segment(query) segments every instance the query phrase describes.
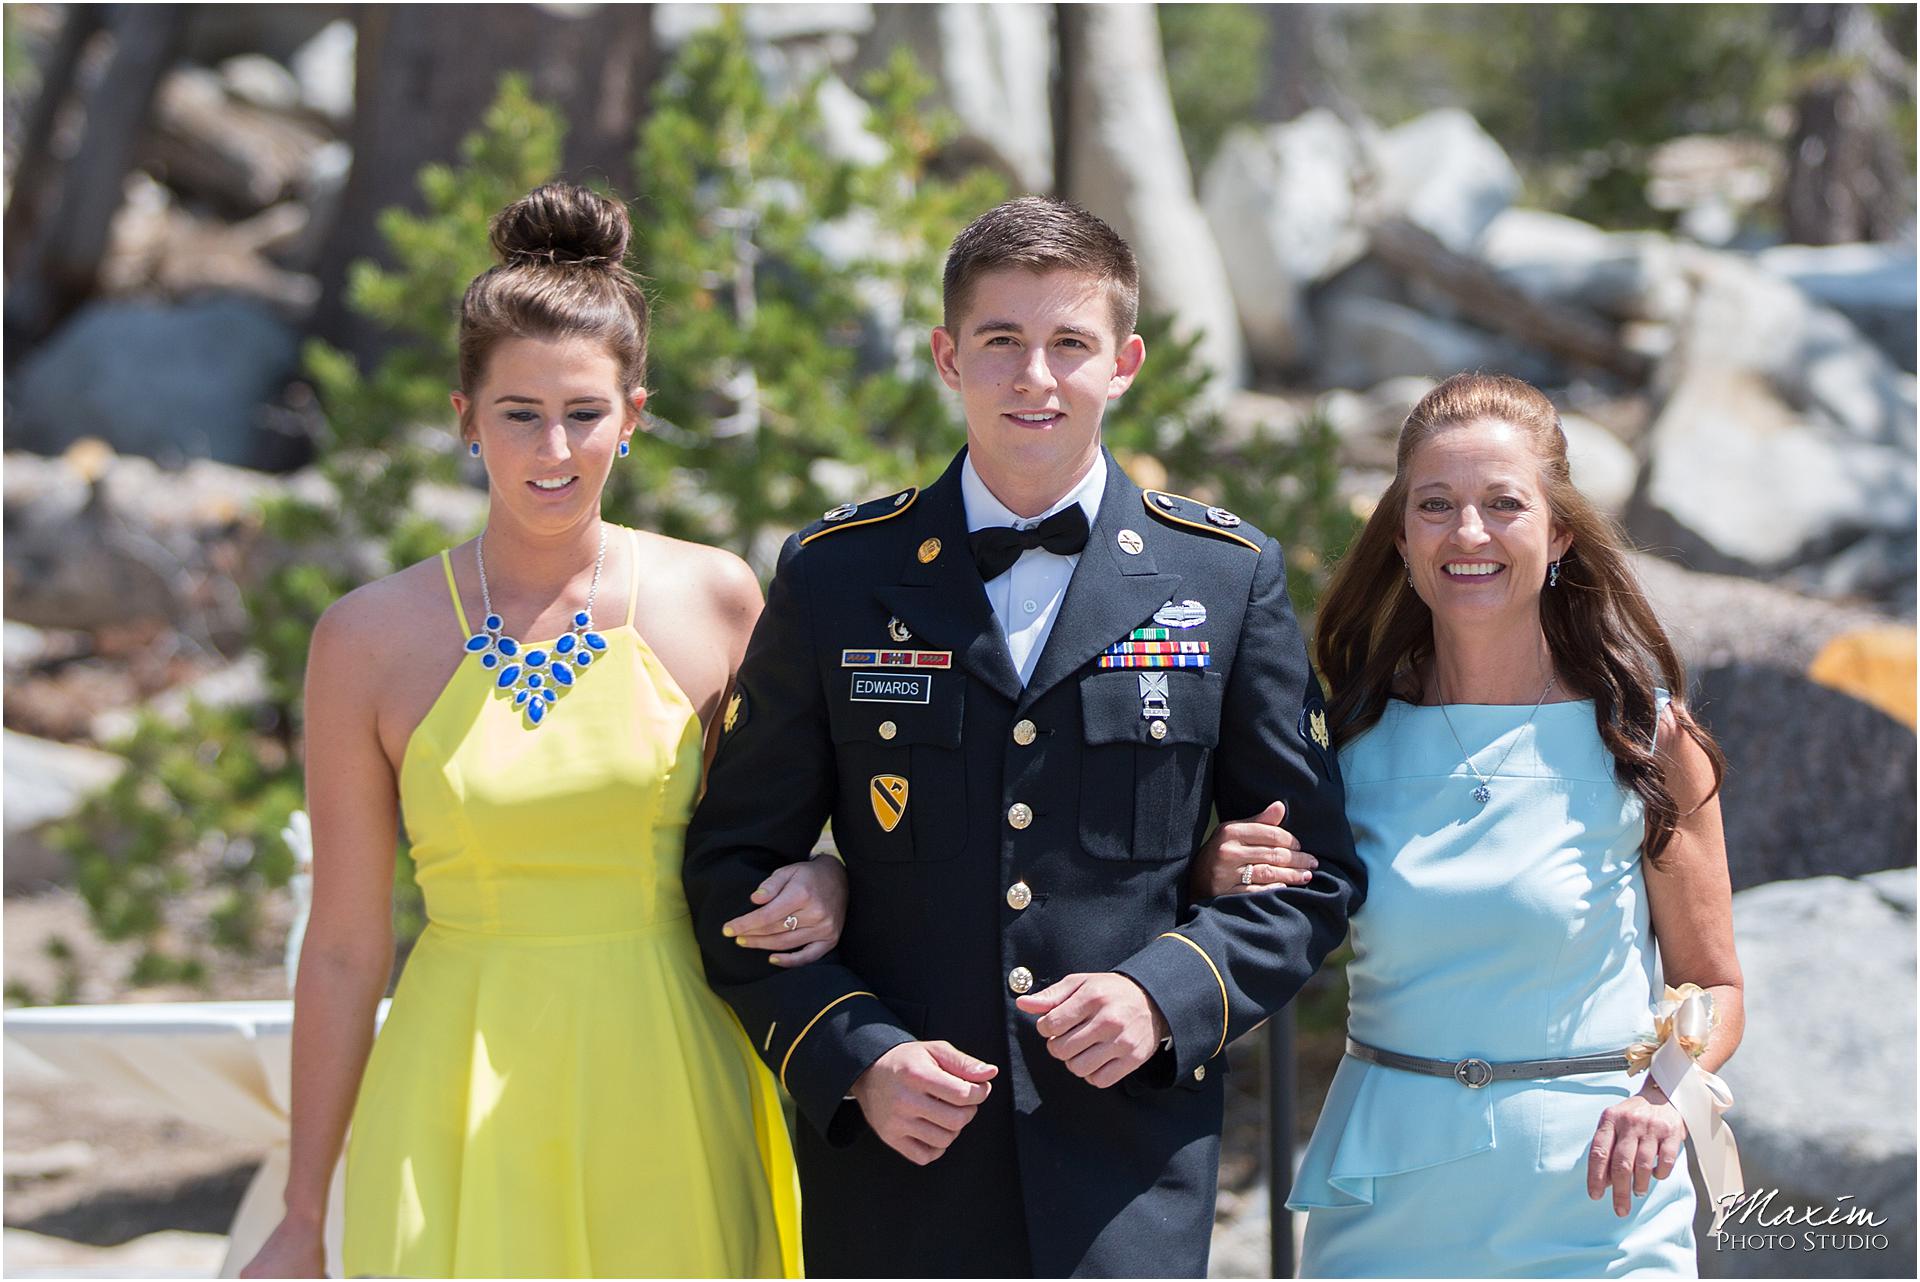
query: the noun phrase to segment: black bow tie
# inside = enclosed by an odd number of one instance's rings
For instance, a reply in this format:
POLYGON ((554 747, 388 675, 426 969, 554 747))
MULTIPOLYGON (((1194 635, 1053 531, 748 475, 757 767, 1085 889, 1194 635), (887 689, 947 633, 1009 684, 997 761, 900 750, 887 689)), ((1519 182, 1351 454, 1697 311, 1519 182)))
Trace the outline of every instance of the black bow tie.
POLYGON ((1084 548, 1088 538, 1089 528, 1083 507, 1076 502, 1028 530, 1005 526, 985 527, 969 535, 969 542, 983 581, 990 581, 1009 570, 1026 550, 1041 548, 1058 555, 1077 554, 1084 548))

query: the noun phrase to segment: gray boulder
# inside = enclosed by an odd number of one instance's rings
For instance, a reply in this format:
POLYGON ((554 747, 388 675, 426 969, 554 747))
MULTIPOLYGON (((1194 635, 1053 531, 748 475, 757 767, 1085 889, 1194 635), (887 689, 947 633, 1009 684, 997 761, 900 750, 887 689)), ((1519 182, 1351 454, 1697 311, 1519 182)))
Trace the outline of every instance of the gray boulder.
POLYGON ((1088 6, 1077 10, 1068 54, 1071 174, 1068 195, 1111 223, 1132 245, 1138 258, 1145 304, 1172 313, 1176 333, 1198 337, 1197 356, 1216 376, 1213 392, 1221 395, 1245 382, 1246 354, 1225 262, 1193 194, 1191 177, 1168 92, 1156 18, 1151 8, 1142 6, 1088 6))
POLYGON ((231 96, 254 106, 285 112, 299 106, 300 89, 294 74, 277 61, 256 53, 238 55, 222 62, 218 68, 221 87, 231 96))
POLYGON ((1747 578, 1697 572, 1660 556, 1638 554, 1631 557, 1634 571, 1685 663, 1694 671, 1733 664, 1746 664, 1805 673, 1836 638, 1885 626, 1884 616, 1863 608, 1824 600, 1747 578))
POLYGON ((1794 284, 1811 299, 1842 314, 1898 366, 1910 373, 1915 371, 1916 331, 1916 255, 1912 244, 1851 244, 1826 246, 1785 245, 1763 250, 1755 259, 1762 268, 1794 284))
POLYGON ((254 514, 259 501, 279 488, 274 478, 202 460, 171 473, 142 458, 116 458, 97 448, 77 448, 58 460, 10 452, 5 459, 5 583, 8 617, 38 627, 90 629, 153 618, 165 618, 205 645, 221 649, 243 636, 246 618, 239 587, 232 576, 258 532, 254 514))
POLYGON ((1648 434, 1646 474, 1628 514, 1629 529, 1641 545, 1671 549, 1692 567, 1713 572, 1766 574, 1805 569, 1801 582, 1843 592, 1883 590, 1902 567, 1877 559, 1862 559, 1852 580, 1839 583, 1825 561, 1864 539, 1882 547, 1889 539, 1910 541, 1916 513, 1914 458, 1911 445, 1885 439, 1891 426, 1876 439, 1845 431, 1819 411, 1799 412, 1761 373, 1723 361, 1685 366, 1648 434))
POLYGON ((354 107, 357 33, 353 22, 343 19, 329 23, 291 55, 289 63, 297 84, 301 104, 343 129, 351 123, 354 107))
POLYGON ((1563 411, 1561 419, 1573 482, 1582 493, 1605 511, 1617 515, 1625 511, 1634 491, 1640 467, 1631 448, 1605 427, 1579 414, 1563 411))
POLYGON ((1694 135, 1670 139, 1653 148, 1647 157, 1646 197, 1651 208, 1676 214, 1680 233, 1702 245, 1727 246, 1739 238, 1754 212, 1775 199, 1784 175, 1783 148, 1768 138, 1694 135))
POLYGON ((1464 323, 1442 319, 1413 307, 1343 289, 1316 306, 1316 380, 1326 387, 1364 388, 1397 378, 1441 379, 1464 370, 1485 369, 1539 377, 1541 359, 1513 342, 1464 323))
POLYGON ((44 841, 49 827, 75 813, 90 796, 112 783, 126 767, 123 758, 93 749, 49 741, 7 730, 4 735, 5 808, 5 892, 9 895, 57 883, 66 877, 67 860, 44 841))
POLYGON ((1359 223, 1353 182, 1363 163, 1360 141, 1348 126, 1331 112, 1317 108, 1285 124, 1259 129, 1241 127, 1228 134, 1201 181, 1206 218, 1230 271, 1230 284, 1245 337, 1256 362, 1270 368, 1287 367, 1300 356, 1307 340, 1302 290, 1328 278, 1358 259, 1366 250, 1366 233, 1359 223))
POLYGON ((1695 301, 1673 358, 1658 379, 1663 388, 1676 388, 1689 371, 1711 368, 1738 369, 1761 375, 1791 407, 1824 417, 1836 430, 1859 439, 1913 450, 1915 443, 1915 383, 1913 377, 1896 368, 1837 311, 1815 304, 1797 286, 1738 256, 1678 245, 1681 264, 1695 286, 1695 301))
POLYGON ((1512 203, 1520 188, 1520 175, 1503 150, 1469 113, 1456 107, 1428 113, 1386 132, 1380 139, 1378 209, 1382 214, 1398 214, 1424 228, 1455 252, 1474 253, 1491 222, 1512 203))
POLYGON ((1504 210, 1488 225, 1480 249, 1483 259, 1509 283, 1531 295, 1585 307, 1618 320, 1670 321, 1684 315, 1690 292, 1669 240, 1653 233, 1610 233, 1565 216, 1537 210, 1515 208, 1504 210))
POLYGON ((1728 761, 1721 802, 1730 868, 1735 889, 1786 879, 1835 874, 1853 876, 1909 864, 1915 848, 1916 733, 1899 715, 1898 691, 1888 688, 1877 706, 1835 686, 1872 691, 1873 673, 1830 675, 1826 661, 1837 641, 1884 630, 1885 620, 1871 611, 1840 605, 1750 580, 1689 571, 1655 556, 1635 556, 1634 570, 1690 674, 1694 710, 1719 743, 1728 761))
POLYGON ((1734 897, 1734 924, 1744 983, 1746 1029, 1739 1051, 1719 1072, 1736 1099, 1728 1118, 1737 1135, 1748 1193, 1773 1198, 1743 1220, 1736 1211, 1722 1240, 1701 1234, 1701 1274, 1712 1277, 1914 1277, 1915 1267, 1915 873, 1909 867, 1852 880, 1827 877, 1762 885, 1734 897), (1860 1208, 1880 1218, 1879 1225, 1767 1228, 1761 1223, 1789 1210, 1860 1208), (1869 1240, 1849 1250, 1808 1241, 1808 1235, 1852 1234, 1869 1240), (1792 1249, 1757 1245, 1752 1239, 1785 1235, 1792 1249))
POLYGON ((1914 731, 1876 707, 1789 670, 1738 663, 1708 668, 1693 675, 1699 716, 1727 754, 1727 770, 1721 798, 1729 863, 1735 888, 1827 874, 1854 876, 1912 863, 1915 849, 1915 772, 1920 763, 1914 731))
POLYGON ((260 469, 282 469, 298 461, 306 444, 267 427, 260 409, 278 396, 297 369, 298 341, 295 331, 264 306, 238 297, 218 297, 172 305, 117 301, 92 303, 27 358, 7 386, 6 447, 54 455, 82 436, 102 437, 117 451, 176 464, 195 457, 260 469))

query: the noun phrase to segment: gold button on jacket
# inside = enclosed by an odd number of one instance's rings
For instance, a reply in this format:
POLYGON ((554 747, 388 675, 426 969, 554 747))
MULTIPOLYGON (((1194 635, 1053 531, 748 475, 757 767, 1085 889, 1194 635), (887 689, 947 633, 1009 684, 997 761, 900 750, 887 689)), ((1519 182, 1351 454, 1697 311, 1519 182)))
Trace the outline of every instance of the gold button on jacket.
POLYGON ((914 1258, 974 1277, 1204 1277, 1215 1212, 1226 1045, 1261 1021, 1340 941, 1364 890, 1321 698, 1288 596, 1281 549, 1247 522, 1228 528, 1206 518, 1206 502, 1140 490, 1105 452, 1106 486, 1047 641, 1022 675, 971 554, 963 455, 929 488, 875 499, 789 539, 739 676, 740 715, 715 752, 705 793, 688 824, 681 876, 707 976, 749 1032, 752 1047, 807 1120, 795 1132, 808 1154, 806 1265, 820 1276, 873 1277, 914 1258), (847 1088, 892 1046, 941 1037, 1000 1067, 991 1093, 937 1167, 939 1196, 965 1200, 972 1215, 940 1215, 932 1186, 865 1137, 834 1147, 861 1118, 847 1088), (1171 1045, 1112 1089, 1093 1089, 1052 1056, 1024 1005, 1063 975, 1124 972, 1160 1006, 1171 1045), (854 881, 857 908, 831 960, 783 969, 722 933, 754 885, 809 851, 827 822, 854 881), (1314 893, 1288 887, 1193 902, 1187 873, 1209 813, 1253 814, 1275 796, 1289 798, 1285 826, 1321 860, 1314 893), (1072 1171, 1065 1185, 1037 1198, 1020 1171, 1072 1171))

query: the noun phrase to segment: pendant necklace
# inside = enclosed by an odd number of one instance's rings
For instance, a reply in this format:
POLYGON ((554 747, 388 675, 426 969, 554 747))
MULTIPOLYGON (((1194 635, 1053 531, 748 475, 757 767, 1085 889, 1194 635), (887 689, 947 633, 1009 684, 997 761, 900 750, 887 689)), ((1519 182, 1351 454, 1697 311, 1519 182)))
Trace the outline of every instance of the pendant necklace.
MULTIPOLYGON (((1471 794, 1476 802, 1485 805, 1491 798, 1490 779, 1499 773, 1519 741, 1519 735, 1516 730, 1514 740, 1490 774, 1482 774, 1473 764, 1472 759, 1454 728, 1447 710, 1447 705, 1443 702, 1438 706, 1453 738, 1462 755, 1462 762, 1479 782, 1471 794)), ((1552 690, 1558 679, 1551 674, 1548 680, 1528 717, 1519 729, 1524 730, 1533 720, 1548 693, 1552 690)))
POLYGON ((592 629, 592 615, 606 550, 605 523, 600 524, 598 548, 585 608, 572 614, 570 630, 553 643, 552 652, 539 648, 529 648, 503 632, 503 619, 493 611, 484 563, 484 530, 476 539, 476 555, 484 612, 484 631, 465 642, 465 652, 478 655, 482 667, 496 672, 495 689, 511 693, 515 707, 523 709, 531 725, 538 726, 561 692, 575 685, 576 669, 584 670, 608 644, 602 635, 592 629))

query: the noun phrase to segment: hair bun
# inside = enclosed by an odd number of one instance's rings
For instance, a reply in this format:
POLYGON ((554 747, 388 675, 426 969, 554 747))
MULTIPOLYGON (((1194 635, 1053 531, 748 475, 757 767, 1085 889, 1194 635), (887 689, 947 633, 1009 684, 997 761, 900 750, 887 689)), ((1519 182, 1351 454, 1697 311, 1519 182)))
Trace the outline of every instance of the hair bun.
POLYGON ((490 240, 495 251, 507 266, 573 264, 613 267, 624 261, 631 231, 630 219, 622 203, 571 183, 552 183, 539 187, 499 212, 490 225, 490 240))

